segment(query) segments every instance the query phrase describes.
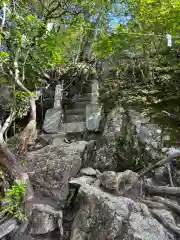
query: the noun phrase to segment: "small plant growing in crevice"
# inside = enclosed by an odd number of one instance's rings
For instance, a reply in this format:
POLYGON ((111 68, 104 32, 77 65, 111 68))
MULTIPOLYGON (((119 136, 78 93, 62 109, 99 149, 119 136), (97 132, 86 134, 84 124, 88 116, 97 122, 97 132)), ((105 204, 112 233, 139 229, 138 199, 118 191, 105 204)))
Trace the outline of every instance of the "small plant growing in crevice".
POLYGON ((146 167, 146 165, 144 161, 143 162, 143 158, 135 158, 132 163, 132 170, 136 172, 141 170, 146 167))
POLYGON ((118 136, 120 137, 116 138, 116 144, 117 148, 120 147, 118 148, 124 147, 131 146, 131 141, 127 139, 125 138, 127 137, 122 136, 118 136))
POLYGON ((6 190, 5 195, 1 200, 1 208, 0 210, 2 215, 10 213, 11 215, 20 221, 22 221, 26 219, 26 218, 23 212, 23 207, 24 203, 23 200, 24 198, 26 185, 21 181, 19 180, 15 180, 12 185, 11 187, 6 190))

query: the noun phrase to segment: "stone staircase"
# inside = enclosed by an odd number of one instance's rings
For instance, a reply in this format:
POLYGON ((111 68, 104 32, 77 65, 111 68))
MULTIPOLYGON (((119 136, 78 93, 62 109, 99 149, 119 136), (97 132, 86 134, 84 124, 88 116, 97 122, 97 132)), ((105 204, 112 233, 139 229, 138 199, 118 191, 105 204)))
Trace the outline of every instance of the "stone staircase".
POLYGON ((68 133, 76 133, 84 131, 85 127, 86 117, 86 106, 91 103, 91 93, 82 93, 78 95, 77 95, 75 99, 75 102, 69 106, 64 110, 64 122, 62 126, 68 133))
POLYGON ((64 112, 64 120, 62 124, 61 125, 61 131, 65 132, 68 137, 74 137, 77 139, 82 140, 83 136, 82 136, 86 128, 86 106, 91 103, 91 82, 89 82, 89 83, 82 87, 83 88, 79 90, 79 93, 77 93, 73 96, 72 103, 71 103, 65 107, 64 112))
MULTIPOLYGON (((87 120, 88 110, 96 106, 90 106, 93 105, 97 105, 96 102, 92 102, 93 90, 93 81, 87 81, 89 82, 84 85, 80 87, 82 88, 76 87, 76 91, 70 99, 71 103, 66 104, 66 105, 63 110, 59 105, 60 99, 62 100, 62 94, 61 92, 61 97, 59 91, 56 91, 55 96, 54 108, 49 110, 50 111, 45 114, 47 115, 49 119, 45 118, 45 122, 44 126, 49 126, 45 129, 44 127, 45 132, 48 133, 52 133, 54 134, 53 139, 57 137, 57 143, 58 143, 60 139, 64 138, 64 136, 75 138, 77 140, 83 140, 85 131, 87 128, 87 120), (60 112, 62 112, 63 116, 61 120, 59 120, 59 127, 57 127, 58 116, 59 118, 60 116, 60 112), (53 132, 49 132, 45 130, 47 129, 54 129, 53 125, 56 126, 56 130, 53 132)), ((89 115, 93 115, 90 111, 89 115)), ((58 84, 57 87, 58 89, 58 84)))

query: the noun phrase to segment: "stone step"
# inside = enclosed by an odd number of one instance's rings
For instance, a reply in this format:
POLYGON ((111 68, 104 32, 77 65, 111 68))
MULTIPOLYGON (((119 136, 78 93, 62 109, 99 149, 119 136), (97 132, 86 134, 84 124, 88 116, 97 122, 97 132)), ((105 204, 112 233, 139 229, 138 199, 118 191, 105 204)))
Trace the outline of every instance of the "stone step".
POLYGON ((74 104, 79 104, 82 105, 80 104, 84 105, 82 104, 86 105, 91 103, 91 101, 90 100, 86 100, 76 99, 74 102, 74 104))
POLYGON ((67 105, 67 109, 85 109, 87 104, 89 104, 89 102, 79 102, 77 101, 73 103, 68 106, 67 105))
POLYGON ((65 115, 64 121, 65 123, 80 122, 84 122, 86 119, 85 114, 81 115, 65 115))
POLYGON ((65 117, 67 115, 85 115, 85 109, 66 109, 64 113, 65 117))
POLYGON ((73 123, 63 123, 61 126, 61 130, 66 132, 67 133, 79 133, 84 131, 86 126, 86 123, 84 122, 75 122, 73 123))
POLYGON ((57 134, 42 134, 39 136, 39 140, 40 142, 43 146, 54 144, 54 141, 56 141, 56 139, 62 139, 63 142, 63 138, 64 140, 66 134, 64 133, 66 132, 60 132, 57 134))
POLYGON ((89 101, 90 103, 91 99, 91 93, 86 93, 88 94, 82 94, 76 98, 78 99, 77 100, 82 102, 85 101, 83 102, 89 101))

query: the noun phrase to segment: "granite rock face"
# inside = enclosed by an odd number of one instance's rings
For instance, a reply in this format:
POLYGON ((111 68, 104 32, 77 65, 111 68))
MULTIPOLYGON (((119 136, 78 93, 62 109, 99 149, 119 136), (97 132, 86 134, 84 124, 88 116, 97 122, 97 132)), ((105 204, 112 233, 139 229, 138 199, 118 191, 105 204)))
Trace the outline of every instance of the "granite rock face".
POLYGON ((100 124, 102 116, 102 106, 98 104, 88 104, 86 107, 86 128, 88 131, 92 131, 95 132, 99 131, 100 127, 100 124))
MULTIPOLYGON (((104 139, 104 146, 97 150, 96 158, 94 161, 93 167, 97 168, 102 171, 123 171, 127 169, 134 169, 138 170, 146 166, 150 162, 156 161, 161 158, 180 150, 169 143, 167 148, 167 142, 170 137, 167 133, 163 132, 161 128, 157 124, 151 123, 150 119, 144 117, 141 113, 131 109, 124 110, 121 106, 117 106, 116 108, 111 111, 107 117, 103 135, 104 139)), ((161 180, 165 177, 159 176, 161 180)))
POLYGON ((117 141, 116 141, 122 130, 123 116, 124 110, 118 107, 112 110, 112 111, 107 118, 103 134, 104 142, 104 146, 98 149, 97 150, 96 155, 94 161, 92 165, 92 167, 99 169, 101 171, 109 171, 113 170, 113 171, 118 169, 118 164, 116 156, 117 141))
POLYGON ((53 109, 48 109, 46 113, 44 122, 43 126, 43 130, 47 133, 58 133, 60 130, 60 121, 62 113, 62 110, 61 109, 51 108, 53 109))
POLYGON ((141 203, 135 202, 128 198, 121 197, 117 197, 110 194, 102 191, 99 187, 93 185, 93 183, 89 184, 85 181, 79 181, 80 187, 77 199, 77 203, 79 207, 72 225, 71 240, 85 240, 87 239, 92 240, 96 239, 101 240, 145 240, 149 239, 154 240, 173 240, 174 238, 151 214, 148 209, 146 205, 141 203))
POLYGON ((86 145, 86 141, 82 141, 69 144, 64 143, 58 146, 49 145, 39 150, 29 153, 27 157, 27 165, 26 167, 30 177, 31 182, 34 188, 36 193, 40 193, 45 196, 49 197, 54 200, 58 202, 65 201, 69 193, 68 181, 71 177, 75 177, 79 171, 81 167, 82 162, 81 155, 84 150, 86 145))

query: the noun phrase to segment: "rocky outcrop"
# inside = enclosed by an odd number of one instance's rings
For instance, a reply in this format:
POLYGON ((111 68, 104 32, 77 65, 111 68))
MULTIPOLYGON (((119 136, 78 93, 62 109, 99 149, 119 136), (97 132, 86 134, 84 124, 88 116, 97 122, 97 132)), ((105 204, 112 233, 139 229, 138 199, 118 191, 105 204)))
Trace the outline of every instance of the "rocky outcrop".
POLYGON ((52 206, 41 204, 34 204, 33 207, 32 215, 30 225, 31 228, 30 233, 34 235, 45 234, 53 231, 58 228, 59 228, 60 232, 60 235, 63 236, 63 229, 62 224, 63 216, 62 211, 58 211, 51 207, 52 206))
POLYGON ((10 239, 17 240, 36 240, 45 239, 49 240, 54 239, 59 240, 63 235, 63 228, 62 224, 63 220, 63 215, 61 210, 57 210, 53 207, 49 205, 40 203, 34 203, 32 209, 32 213, 30 217, 27 219, 30 221, 26 221, 22 223, 17 228, 16 226, 16 231, 12 232, 10 236, 11 236, 10 239), (58 235, 57 233, 58 230, 58 235))
MULTIPOLYGON (((28 239, 41 239, 41 234, 45 234, 44 239, 54 239, 46 236, 59 227, 58 239, 77 240, 95 239, 102 240, 145 240, 149 239, 154 240, 172 240, 179 239, 180 231, 178 225, 180 209, 177 203, 172 201, 180 192, 178 187, 169 187, 169 178, 166 166, 162 166, 156 170, 153 178, 145 178, 143 182, 139 175, 131 170, 126 169, 139 169, 156 159, 166 155, 161 149, 163 145, 161 131, 157 125, 149 123, 149 119, 145 119, 141 114, 133 110, 126 111, 122 108, 118 107, 108 115, 102 138, 104 145, 98 148, 97 141, 93 140, 88 142, 82 141, 71 142, 65 138, 65 133, 73 133, 84 132, 85 120, 83 115, 77 116, 70 113, 61 127, 65 125, 68 130, 61 133, 41 136, 46 144, 51 144, 38 150, 34 151, 28 153, 26 167, 36 194, 44 195, 56 203, 56 207, 46 204, 41 204, 35 203, 33 208, 31 233, 34 237, 28 239), (65 216, 66 211, 70 211, 70 218, 69 222, 73 221, 72 229, 70 225, 67 236, 60 236, 67 216, 65 216), (169 199, 157 197, 160 194, 166 196, 168 195, 169 199), (83 120, 83 125, 78 125, 80 120, 83 120), (71 214, 75 211, 75 215, 71 214), (65 217, 64 221, 62 215, 65 217)), ((85 109, 85 104, 80 102, 84 97, 77 104, 85 109)), ((95 126, 94 121, 98 120, 94 118, 90 125, 95 126)))
MULTIPOLYGON (((83 240, 87 239, 92 240, 96 239, 103 240, 107 239, 112 240, 128 240, 137 239, 144 240, 148 239, 155 240, 171 240, 175 239, 157 220, 150 212, 145 204, 139 202, 135 202, 128 198, 120 197, 115 196, 104 191, 95 185, 95 181, 93 182, 88 180, 84 181, 80 179, 73 180, 72 184, 80 185, 80 187, 77 198, 78 210, 72 225, 71 240, 83 240)), ((169 218, 172 222, 172 214, 171 219, 169 218)))
POLYGON ((117 139, 121 133, 122 129, 123 117, 124 109, 117 107, 116 109, 112 110, 112 111, 107 118, 102 138, 103 138, 103 146, 98 149, 97 149, 95 157, 93 162, 91 166, 98 169, 103 172, 103 171, 107 171, 112 170, 117 171, 119 167, 118 164, 116 151, 117 145, 117 139))
POLYGON ((101 184, 104 188, 114 192, 116 194, 122 194, 127 187, 131 186, 138 181, 138 174, 130 170, 126 170, 126 171, 120 173, 116 173, 112 171, 108 171, 101 173, 97 171, 97 176, 99 179, 101 184))
POLYGON ((104 141, 104 146, 97 150, 96 156, 93 167, 97 168, 101 171, 108 170, 123 171, 127 169, 140 170, 151 162, 151 163, 176 151, 180 151, 180 149, 174 147, 169 143, 167 148, 167 139, 170 139, 170 136, 164 133, 160 127, 154 123, 152 124, 149 118, 145 118, 142 114, 134 110, 130 109, 126 110, 119 106, 118 106, 110 112, 107 118, 103 135, 104 141))
POLYGON ((69 193, 68 181, 71 177, 75 177, 79 171, 81 167, 82 162, 81 155, 85 148, 87 142, 82 141, 69 144, 64 143, 58 146, 49 145, 39 150, 29 153, 27 157, 27 170, 36 193, 40 193, 45 196, 49 197, 60 203, 66 200, 69 193))

